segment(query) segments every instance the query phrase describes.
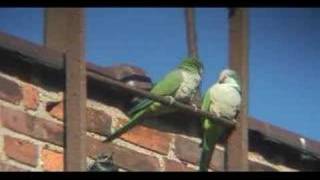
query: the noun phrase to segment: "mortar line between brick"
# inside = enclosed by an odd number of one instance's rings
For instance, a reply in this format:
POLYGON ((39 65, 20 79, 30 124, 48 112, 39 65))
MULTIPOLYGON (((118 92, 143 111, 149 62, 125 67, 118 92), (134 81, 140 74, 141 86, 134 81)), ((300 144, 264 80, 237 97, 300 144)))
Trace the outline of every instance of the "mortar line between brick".
POLYGON ((299 170, 288 167, 280 165, 280 166, 269 162, 265 160, 263 156, 260 157, 263 157, 258 160, 254 157, 257 157, 257 155, 255 155, 249 152, 248 156, 248 160, 251 161, 264 165, 265 165, 272 168, 277 169, 279 171, 297 171, 299 170))

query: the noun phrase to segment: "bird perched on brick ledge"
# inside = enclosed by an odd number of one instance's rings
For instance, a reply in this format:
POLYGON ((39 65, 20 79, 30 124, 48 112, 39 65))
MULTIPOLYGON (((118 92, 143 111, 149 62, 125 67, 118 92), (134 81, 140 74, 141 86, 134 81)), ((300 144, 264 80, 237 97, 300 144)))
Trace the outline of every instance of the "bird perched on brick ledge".
MULTIPOLYGON (((159 96, 163 96, 168 98, 172 104, 175 100, 185 103, 190 103, 191 99, 196 93, 196 91, 201 81, 203 69, 203 64, 198 58, 194 57, 189 57, 184 59, 178 67, 178 68, 173 70, 168 74, 151 89, 151 93, 159 96)), ((109 142, 120 136, 141 122, 142 120, 141 116, 151 113, 154 115, 159 115, 161 114, 175 111, 176 109, 171 107, 167 107, 160 103, 146 98, 142 100, 127 113, 131 118, 124 126, 117 130, 113 133, 107 136, 106 140, 103 142, 109 142)), ((197 106, 193 105, 195 108, 197 106)))
MULTIPOLYGON (((201 109, 204 111, 215 112, 218 117, 222 117, 227 119, 232 120, 236 119, 238 115, 240 110, 241 98, 241 90, 240 81, 239 77, 235 71, 228 69, 224 69, 220 74, 218 81, 207 90, 203 99, 201 109)), ((211 160, 212 154, 215 148, 217 141, 224 136, 226 132, 226 128, 214 122, 207 118, 203 118, 202 121, 203 135, 201 144, 202 148, 199 164, 199 171, 207 171, 209 165, 211 160)))

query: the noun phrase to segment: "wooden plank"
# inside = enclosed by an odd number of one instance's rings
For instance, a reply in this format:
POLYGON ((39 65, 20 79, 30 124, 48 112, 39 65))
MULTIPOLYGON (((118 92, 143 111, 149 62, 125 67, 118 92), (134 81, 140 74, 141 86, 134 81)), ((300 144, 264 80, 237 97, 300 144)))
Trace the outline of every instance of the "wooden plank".
POLYGON ((86 102, 87 95, 86 82, 86 63, 82 60, 84 55, 84 10, 81 8, 47 8, 45 11, 45 46, 60 51, 66 52, 64 60, 65 74, 65 110, 65 136, 64 165, 65 171, 86 171, 86 102))
MULTIPOLYGON (((195 9, 193 8, 186 8, 184 9, 185 13, 186 29, 186 35, 188 51, 188 56, 199 57, 198 53, 197 42, 196 26, 195 19, 195 12, 194 14, 195 9)), ((191 101, 199 107, 201 106, 201 96, 200 87, 201 86, 197 87, 197 91, 195 95, 191 101)))
POLYGON ((79 59, 80 58, 75 58, 67 54, 65 63, 66 67, 65 98, 65 135, 65 171, 86 171, 86 128, 86 99, 87 94, 86 79, 85 62, 79 59))
POLYGON ((50 47, 51 49, 58 50, 64 52, 68 51, 72 56, 84 58, 84 10, 81 8, 45 8, 45 27, 44 31, 45 31, 44 43, 46 47, 50 47))
POLYGON ((247 114, 248 110, 247 106, 248 100, 247 101, 248 87, 248 17, 246 8, 230 8, 229 13, 229 67, 239 73, 241 80, 242 93, 242 97, 241 112, 238 120, 239 122, 236 127, 231 133, 227 141, 227 158, 227 167, 226 167, 228 171, 248 171, 248 129, 247 114))

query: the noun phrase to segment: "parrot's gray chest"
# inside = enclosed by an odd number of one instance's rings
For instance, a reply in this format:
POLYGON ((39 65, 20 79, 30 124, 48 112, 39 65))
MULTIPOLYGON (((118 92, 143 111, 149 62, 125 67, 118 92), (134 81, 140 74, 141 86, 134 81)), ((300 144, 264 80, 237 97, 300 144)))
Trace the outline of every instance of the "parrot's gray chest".
POLYGON ((196 90, 197 86, 198 87, 201 80, 201 78, 199 74, 195 73, 188 72, 186 71, 182 71, 182 74, 183 80, 175 95, 175 98, 179 100, 185 100, 189 99, 195 94, 196 90))
POLYGON ((215 112, 220 115, 231 119, 232 117, 233 119, 236 114, 238 110, 239 112, 241 101, 241 96, 237 90, 233 87, 227 84, 215 84, 210 90, 211 103, 210 110, 211 112, 215 112))

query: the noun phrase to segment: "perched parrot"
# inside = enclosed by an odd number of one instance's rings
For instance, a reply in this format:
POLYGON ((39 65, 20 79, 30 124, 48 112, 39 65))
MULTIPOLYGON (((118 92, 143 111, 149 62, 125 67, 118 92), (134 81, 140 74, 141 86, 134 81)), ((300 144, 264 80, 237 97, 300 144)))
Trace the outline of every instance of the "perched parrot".
MULTIPOLYGON (((153 87, 150 92, 156 95, 165 97, 169 99, 172 104, 176 100, 185 103, 190 103, 191 98, 196 94, 196 91, 201 81, 203 69, 203 65, 199 59, 194 57, 188 57, 183 60, 179 66, 168 74, 153 87)), ((136 125, 142 122, 141 116, 152 113, 152 114, 157 115, 170 112, 175 111, 175 108, 169 107, 157 102, 146 98, 142 100, 127 113, 131 118, 125 125, 106 137, 105 143, 111 141, 125 133, 136 125)), ((193 104, 194 108, 197 107, 193 104)))
MULTIPOLYGON (((201 108, 203 111, 214 112, 216 113, 218 117, 222 117, 230 120, 234 120, 238 115, 240 110, 241 98, 241 90, 240 81, 239 77, 235 71, 229 69, 225 69, 220 73, 218 81, 208 89, 203 98, 201 108)), ((199 163, 199 171, 207 171, 210 163, 213 151, 218 140, 224 136, 226 132, 226 128, 220 125, 215 123, 211 120, 207 118, 202 118, 202 126, 203 130, 201 146, 202 146, 202 150, 199 163)))

